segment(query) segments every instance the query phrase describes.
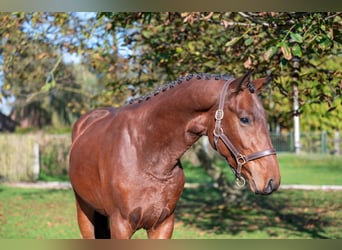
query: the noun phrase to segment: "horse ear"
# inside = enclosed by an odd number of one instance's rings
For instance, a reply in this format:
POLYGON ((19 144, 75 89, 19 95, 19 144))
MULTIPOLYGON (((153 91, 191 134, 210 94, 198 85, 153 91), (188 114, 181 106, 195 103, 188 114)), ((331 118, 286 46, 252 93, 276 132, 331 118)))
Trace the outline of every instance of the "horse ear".
POLYGON ((246 88, 247 84, 251 81, 250 80, 252 73, 252 71, 250 71, 248 72, 242 76, 233 81, 232 86, 233 92, 237 93, 242 90, 246 88))
POLYGON ((256 90, 259 91, 260 91, 261 88, 270 82, 271 78, 272 77, 264 77, 266 78, 261 78, 253 80, 252 82, 255 87, 256 90))

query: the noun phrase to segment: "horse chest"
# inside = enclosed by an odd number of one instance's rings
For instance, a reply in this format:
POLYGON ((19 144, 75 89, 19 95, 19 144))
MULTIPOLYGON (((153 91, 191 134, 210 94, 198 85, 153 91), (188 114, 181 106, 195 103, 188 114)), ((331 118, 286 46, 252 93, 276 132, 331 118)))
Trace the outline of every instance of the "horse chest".
POLYGON ((130 212, 128 216, 128 220, 132 228, 136 230, 140 228, 149 229, 156 227, 160 224, 169 216, 173 213, 173 209, 171 210, 170 208, 161 206, 155 207, 156 206, 151 206, 149 207, 144 209, 141 207, 137 207, 130 212))
POLYGON ((128 212, 125 216, 128 220, 132 228, 138 229, 140 228, 149 229, 157 226, 162 223, 165 219, 173 213, 183 189, 185 180, 183 172, 179 171, 173 178, 167 181, 150 180, 149 185, 135 185, 135 188, 129 190, 130 195, 125 194, 122 198, 122 201, 127 201, 119 203, 122 204, 126 203, 127 207, 121 210, 128 212))

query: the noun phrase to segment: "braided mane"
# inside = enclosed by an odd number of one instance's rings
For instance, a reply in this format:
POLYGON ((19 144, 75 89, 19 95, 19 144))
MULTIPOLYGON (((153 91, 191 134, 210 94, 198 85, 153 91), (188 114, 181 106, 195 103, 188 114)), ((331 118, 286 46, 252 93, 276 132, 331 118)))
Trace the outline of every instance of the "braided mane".
POLYGON ((149 100, 150 98, 168 90, 174 88, 174 87, 190 80, 193 78, 200 80, 204 78, 205 80, 209 80, 214 78, 216 80, 227 80, 232 78, 233 76, 229 74, 219 74, 199 73, 191 73, 186 76, 178 78, 178 79, 167 84, 157 88, 151 92, 141 97, 135 98, 127 101, 128 104, 132 104, 139 103, 149 100))

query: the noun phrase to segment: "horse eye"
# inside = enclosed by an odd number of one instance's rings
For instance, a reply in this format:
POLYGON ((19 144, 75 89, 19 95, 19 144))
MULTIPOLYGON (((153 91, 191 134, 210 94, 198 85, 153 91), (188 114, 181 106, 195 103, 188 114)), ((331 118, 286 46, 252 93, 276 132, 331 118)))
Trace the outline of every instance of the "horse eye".
POLYGON ((250 124, 250 119, 247 117, 241 117, 240 119, 241 123, 245 124, 247 124, 245 125, 250 124))

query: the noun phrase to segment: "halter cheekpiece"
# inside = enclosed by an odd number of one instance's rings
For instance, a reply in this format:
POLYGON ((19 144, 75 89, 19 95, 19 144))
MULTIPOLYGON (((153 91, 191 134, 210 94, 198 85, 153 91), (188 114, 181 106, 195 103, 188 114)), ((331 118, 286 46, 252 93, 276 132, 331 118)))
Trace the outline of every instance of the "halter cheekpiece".
POLYGON ((235 79, 232 78, 226 81, 220 95, 218 108, 215 113, 215 127, 213 132, 214 136, 214 145, 216 150, 218 150, 218 143, 220 139, 230 151, 234 156, 237 164, 237 168, 235 169, 230 165, 236 177, 236 184, 239 186, 245 186, 246 182, 245 178, 241 174, 241 169, 247 162, 255 160, 264 157, 277 154, 273 147, 272 149, 268 149, 247 155, 240 153, 225 134, 221 125, 224 115, 224 110, 223 110, 225 102, 226 95, 230 85, 235 79))

